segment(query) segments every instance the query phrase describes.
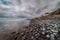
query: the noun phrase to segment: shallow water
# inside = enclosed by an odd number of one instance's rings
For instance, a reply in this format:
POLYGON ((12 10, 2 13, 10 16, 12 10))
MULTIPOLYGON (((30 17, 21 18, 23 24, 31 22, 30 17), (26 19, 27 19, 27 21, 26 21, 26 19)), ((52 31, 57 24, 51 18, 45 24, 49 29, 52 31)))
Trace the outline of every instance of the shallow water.
POLYGON ((18 27, 16 28, 29 25, 29 23, 30 21, 25 19, 17 18, 0 18, 0 31, 6 29, 6 28, 9 29, 13 29, 11 28, 18 27))

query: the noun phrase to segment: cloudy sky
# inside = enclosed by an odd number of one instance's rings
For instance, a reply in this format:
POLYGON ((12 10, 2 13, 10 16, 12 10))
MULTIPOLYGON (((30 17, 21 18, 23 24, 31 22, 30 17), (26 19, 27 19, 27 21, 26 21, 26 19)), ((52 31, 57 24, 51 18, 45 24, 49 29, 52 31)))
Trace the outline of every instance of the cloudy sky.
POLYGON ((21 18, 30 18, 40 16, 45 13, 48 12, 50 12, 55 10, 59 8, 60 8, 60 0, 0 0, 0 17, 8 17, 21 18))

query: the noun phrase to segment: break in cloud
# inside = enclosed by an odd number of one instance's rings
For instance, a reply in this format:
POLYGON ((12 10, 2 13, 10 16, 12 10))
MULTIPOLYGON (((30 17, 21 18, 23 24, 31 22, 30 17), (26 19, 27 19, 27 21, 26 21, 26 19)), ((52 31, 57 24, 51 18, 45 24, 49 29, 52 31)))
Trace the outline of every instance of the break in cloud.
POLYGON ((54 11, 55 10, 59 8, 60 6, 60 0, 0 0, 0 17, 9 17, 22 18, 30 18, 40 16, 45 13, 48 12, 54 11))

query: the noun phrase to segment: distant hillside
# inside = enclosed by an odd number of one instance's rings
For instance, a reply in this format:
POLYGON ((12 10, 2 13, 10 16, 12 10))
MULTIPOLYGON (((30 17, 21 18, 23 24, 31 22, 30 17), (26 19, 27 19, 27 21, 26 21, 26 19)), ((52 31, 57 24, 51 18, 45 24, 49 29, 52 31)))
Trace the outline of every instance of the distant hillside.
POLYGON ((55 11, 50 13, 45 13, 45 16, 42 15, 41 17, 32 18, 31 21, 42 20, 51 19, 60 18, 60 9, 59 9, 55 11))

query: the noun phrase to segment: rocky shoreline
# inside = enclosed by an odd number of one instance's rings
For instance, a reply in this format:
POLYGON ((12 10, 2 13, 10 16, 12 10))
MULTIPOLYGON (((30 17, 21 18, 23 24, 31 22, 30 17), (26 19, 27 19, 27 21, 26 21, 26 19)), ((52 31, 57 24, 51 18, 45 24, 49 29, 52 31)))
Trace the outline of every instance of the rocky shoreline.
MULTIPOLYGON (((47 13, 46 14, 48 14, 48 15, 45 16, 37 17, 38 18, 28 19, 32 21, 30 23, 29 26, 23 26, 24 27, 18 28, 18 30, 17 31, 12 30, 7 32, 3 32, 4 35, 3 35, 3 39, 0 40, 51 40, 49 35, 50 35, 50 29, 47 29, 47 30, 46 29, 41 29, 43 26, 44 25, 44 28, 46 28, 48 24, 47 23, 44 23, 44 21, 41 22, 41 20, 51 20, 51 19, 54 19, 56 21, 56 19, 59 19, 60 18, 60 9, 57 10, 59 10, 49 13, 49 14, 47 13), (40 24, 38 23, 40 21, 41 23, 40 24), (48 32, 47 31, 48 30, 48 32), (42 22, 43 22, 43 23, 42 22), (42 23, 42 24, 41 23, 42 23)), ((54 23, 54 21, 52 21, 54 23)), ((49 22, 48 23, 49 23, 49 22)), ((56 23, 56 22, 55 22, 56 23)))

